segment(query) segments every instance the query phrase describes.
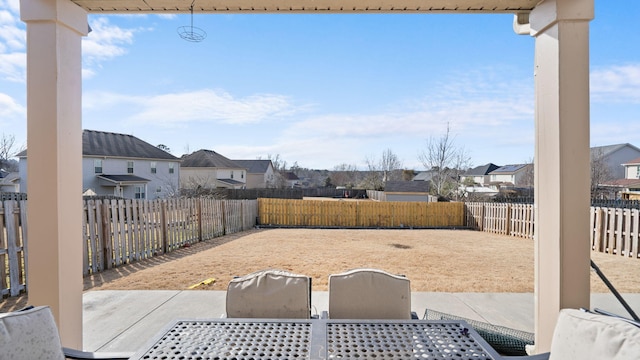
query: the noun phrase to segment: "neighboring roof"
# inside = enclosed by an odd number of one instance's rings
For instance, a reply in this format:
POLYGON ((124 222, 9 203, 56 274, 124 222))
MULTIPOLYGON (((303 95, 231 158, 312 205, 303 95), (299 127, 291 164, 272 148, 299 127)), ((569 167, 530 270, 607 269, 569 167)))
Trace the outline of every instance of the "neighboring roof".
POLYGON ((426 171, 423 171, 419 173, 415 176, 413 177, 412 181, 430 181, 432 178, 434 174, 434 172, 430 170, 426 171))
POLYGON ((635 159, 634 159, 623 164, 621 165, 640 165, 640 157, 635 159))
POLYGON ((498 168, 498 169, 491 171, 491 174, 513 174, 518 172, 522 170, 530 164, 514 164, 510 165, 506 165, 498 168))
POLYGON ((224 179, 217 179, 217 181, 231 185, 243 185, 246 183, 232 179, 226 178, 224 179))
MULTIPOLYGON (((135 158, 165 160, 178 160, 178 158, 136 137, 131 135, 90 130, 83 130, 82 141, 82 152, 83 156, 103 156, 112 157, 135 158)), ((15 156, 19 157, 27 157, 27 149, 15 156)))
POLYGON ((600 185, 610 186, 623 187, 640 187, 640 179, 617 179, 609 181, 608 181, 601 184, 600 185))
POLYGON ((477 176, 486 175, 495 170, 501 167, 492 163, 489 163, 484 165, 473 168, 464 173, 463 176, 477 176))
POLYGON ((247 173, 254 174, 262 174, 266 173, 270 164, 272 164, 270 160, 231 160, 235 163, 247 169, 247 173))
POLYGON ((211 150, 202 149, 182 157, 181 167, 188 168, 196 167, 209 168, 233 168, 244 169, 244 167, 229 159, 211 150))
POLYGON ((132 175, 112 175, 102 174, 97 176, 98 178, 114 183, 143 183, 151 181, 149 180, 138 176, 132 175))
POLYGON ((423 193, 428 193, 430 189, 430 181, 388 181, 385 183, 384 192, 407 192, 414 193, 418 192, 423 193))
MULTIPOLYGON (((19 174, 18 172, 4 172, 3 176, 0 176, 0 184, 9 185, 20 179, 19 174)), ((3 172, 4 171, 0 171, 1 172, 3 172)))
POLYGON ((283 176, 285 180, 292 180, 290 181, 296 180, 300 180, 299 177, 292 172, 288 171, 290 172, 283 172, 282 175, 283 176))
POLYGON ((635 150, 639 152, 640 152, 640 148, 628 143, 625 143, 621 144, 616 144, 604 146, 591 147, 590 152, 591 156, 595 155, 596 154, 600 154, 603 156, 607 156, 625 147, 630 147, 635 150))

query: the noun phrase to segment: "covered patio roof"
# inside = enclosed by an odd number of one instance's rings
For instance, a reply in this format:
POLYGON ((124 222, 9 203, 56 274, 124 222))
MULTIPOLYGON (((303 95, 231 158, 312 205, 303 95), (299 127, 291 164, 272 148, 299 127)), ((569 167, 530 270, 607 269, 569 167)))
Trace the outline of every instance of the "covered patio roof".
MULTIPOLYGON (((504 29, 533 36, 536 41, 534 59, 535 87, 535 204, 536 232, 535 236, 536 280, 535 288, 536 344, 538 351, 548 351, 559 309, 589 307, 589 275, 590 261, 589 232, 589 22, 594 18, 594 0, 280 0, 195 0, 193 12, 253 13, 514 13, 514 29, 504 29)), ((80 347, 82 340, 82 287, 81 232, 82 206, 80 201, 67 201, 81 195, 82 107, 81 38, 88 33, 87 13, 178 13, 191 11, 192 0, 20 0, 21 18, 27 25, 27 126, 29 149, 32 159, 28 164, 29 211, 29 298, 34 305, 51 305, 65 346, 80 347)))
MULTIPOLYGON (((195 0, 194 5, 194 12, 302 12, 325 13, 393 13, 399 12, 462 13, 507 13, 528 12, 532 10, 540 0, 404 0, 399 2, 387 1, 339 0, 318 0, 310 1, 288 0, 195 0)), ((187 0, 71 0, 76 4, 88 12, 93 13, 144 12, 148 13, 159 12, 189 12, 193 1, 187 0)))

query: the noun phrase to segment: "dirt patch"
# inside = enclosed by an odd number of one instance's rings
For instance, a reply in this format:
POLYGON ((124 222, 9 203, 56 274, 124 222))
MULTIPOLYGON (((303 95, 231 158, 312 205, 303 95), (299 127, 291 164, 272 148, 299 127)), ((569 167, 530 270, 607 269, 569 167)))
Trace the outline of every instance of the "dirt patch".
MULTIPOLYGON (((84 278, 84 290, 97 290, 186 289, 207 279, 216 278, 214 283, 195 287, 206 290, 225 290, 232 277, 267 268, 276 268, 312 276, 314 290, 327 291, 328 275, 360 267, 380 268, 393 273, 406 275, 411 281, 412 291, 458 292, 510 292, 517 293, 534 291, 534 240, 463 230, 337 230, 315 229, 259 229, 213 239, 154 258, 113 269, 84 278)), ((640 291, 640 260, 592 252, 592 258, 620 292, 636 293, 640 291)), ((21 308, 20 304, 26 304, 24 297, 3 300, 0 304, 1 309, 21 308)), ((591 277, 592 292, 609 292, 593 271, 591 277)))

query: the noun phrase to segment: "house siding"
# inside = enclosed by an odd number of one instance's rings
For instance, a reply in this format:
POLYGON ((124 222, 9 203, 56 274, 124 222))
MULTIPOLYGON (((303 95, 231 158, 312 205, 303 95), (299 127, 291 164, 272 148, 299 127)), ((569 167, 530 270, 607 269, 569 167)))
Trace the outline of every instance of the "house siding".
MULTIPOLYGON (((180 172, 180 162, 174 161, 151 159, 141 159, 98 157, 93 157, 85 156, 83 159, 83 191, 90 189, 94 191, 98 195, 114 195, 114 187, 104 186, 94 170, 94 160, 101 159, 103 168, 102 174, 121 175, 127 174, 138 176, 150 181, 146 183, 146 198, 151 200, 161 198, 165 198, 175 194, 179 188, 180 172), (127 172, 129 160, 134 162, 133 174, 128 174, 127 172), (156 162, 156 173, 151 173, 151 163, 156 162), (174 172, 172 175, 169 171, 171 162, 173 164, 174 172), (156 191, 160 187, 160 192, 156 191)), ((122 196, 126 198, 135 198, 135 190, 134 186, 125 186, 123 190, 122 196)))
POLYGON ((613 179, 620 179, 625 177, 625 169, 622 164, 634 159, 640 157, 640 152, 632 147, 626 146, 622 148, 605 156, 604 161, 610 166, 611 174, 613 179))

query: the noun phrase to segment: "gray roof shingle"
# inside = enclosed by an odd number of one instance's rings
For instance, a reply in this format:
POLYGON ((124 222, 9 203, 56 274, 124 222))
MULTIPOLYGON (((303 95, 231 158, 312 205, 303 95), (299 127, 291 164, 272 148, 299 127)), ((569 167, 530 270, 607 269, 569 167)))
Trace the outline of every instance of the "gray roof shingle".
POLYGON ((501 167, 492 163, 489 163, 484 165, 473 168, 464 173, 464 176, 477 176, 486 175, 495 170, 501 167))
MULTIPOLYGON (((155 159, 162 160, 178 160, 178 158, 136 137, 131 135, 90 130, 83 130, 82 145, 82 152, 83 156, 101 156, 131 158, 155 159)), ((27 149, 16 155, 19 157, 27 156, 27 149)))
POLYGON ((247 173, 254 174, 262 174, 266 173, 268 168, 271 163, 271 160, 231 160, 242 167, 247 168, 247 173))
POLYGON ((194 167, 215 168, 226 168, 243 169, 246 168, 229 159, 211 150, 202 149, 182 157, 181 167, 188 168, 194 167))
POLYGON ((423 193, 428 193, 430 189, 430 181, 388 181, 385 183, 384 192, 410 192, 414 193, 418 192, 423 193))

